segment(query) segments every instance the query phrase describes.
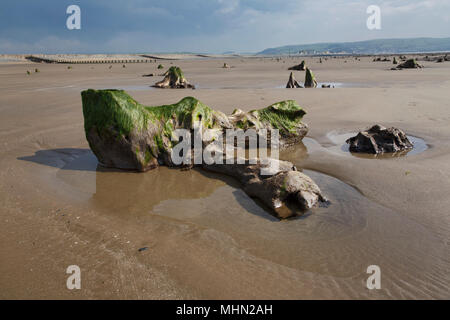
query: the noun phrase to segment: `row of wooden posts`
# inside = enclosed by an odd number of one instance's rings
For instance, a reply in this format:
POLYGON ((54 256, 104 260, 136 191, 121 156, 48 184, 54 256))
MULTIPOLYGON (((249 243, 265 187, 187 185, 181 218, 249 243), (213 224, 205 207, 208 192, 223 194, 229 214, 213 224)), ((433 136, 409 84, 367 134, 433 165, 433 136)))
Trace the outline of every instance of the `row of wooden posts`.
POLYGON ((128 63, 145 63, 156 62, 156 60, 146 59, 106 59, 82 60, 60 59, 44 58, 42 57, 30 56, 26 59, 36 62, 56 63, 67 64, 104 64, 123 63, 121 64, 128 63))
POLYGON ((68 60, 58 60, 60 59, 53 61, 56 63, 60 63, 81 64, 93 64, 98 63, 96 64, 101 64, 126 63, 145 63, 154 62, 151 60, 146 59, 132 60, 80 60, 76 61, 68 60))

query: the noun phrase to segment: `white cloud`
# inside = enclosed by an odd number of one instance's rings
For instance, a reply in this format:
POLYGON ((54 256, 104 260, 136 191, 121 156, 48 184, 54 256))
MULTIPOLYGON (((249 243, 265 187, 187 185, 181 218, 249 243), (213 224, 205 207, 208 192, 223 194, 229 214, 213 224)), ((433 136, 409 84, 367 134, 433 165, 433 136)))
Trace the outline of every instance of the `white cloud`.
POLYGON ((239 7, 240 1, 238 0, 218 0, 218 5, 219 3, 220 7, 217 11, 216 9, 216 13, 224 14, 228 14, 236 11, 239 7))
POLYGON ((382 14, 392 15, 397 14, 404 14, 413 13, 414 11, 423 10, 435 9, 440 7, 444 7, 450 8, 450 1, 446 0, 425 0, 421 1, 386 1, 382 2, 381 6, 382 10, 382 14))

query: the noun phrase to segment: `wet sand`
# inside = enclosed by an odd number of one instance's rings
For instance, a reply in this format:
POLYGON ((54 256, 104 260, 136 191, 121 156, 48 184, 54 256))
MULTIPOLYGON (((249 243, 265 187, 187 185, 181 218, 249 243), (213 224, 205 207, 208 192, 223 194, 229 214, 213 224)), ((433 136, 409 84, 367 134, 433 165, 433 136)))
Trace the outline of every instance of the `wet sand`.
MULTIPOLYGON (((340 83, 337 89, 282 89, 289 77, 288 67, 299 63, 299 59, 276 60, 252 58, 164 61, 156 63, 117 65, 75 65, 69 70, 66 65, 0 63, 0 293, 1 299, 30 298, 209 299, 337 299, 369 299, 450 298, 450 139, 450 63, 421 62, 427 67, 420 70, 391 71, 392 62, 374 62, 368 57, 358 61, 347 57, 319 62, 319 58, 305 58, 320 83, 340 83), (317 208, 298 218, 280 222, 271 216, 265 207, 247 196, 233 179, 199 170, 183 171, 162 167, 144 174, 102 169, 88 146, 84 134, 80 92, 88 88, 123 88, 144 105, 171 104, 188 95, 194 96, 211 107, 229 113, 235 108, 246 110, 263 107, 284 99, 294 99, 309 112, 303 119, 311 127, 304 144, 281 153, 281 158, 291 161, 313 178, 332 202, 328 208, 317 208), (402 128, 409 135, 423 140, 427 147, 403 156, 379 159, 354 156, 345 151, 341 137, 376 123, 402 128), (180 66, 191 83, 197 85, 198 90, 158 90, 148 87, 162 77, 142 77, 143 73, 163 73, 155 67, 159 64, 180 66), (66 268, 70 265, 80 265, 82 289, 70 291, 66 287, 66 268), (379 265, 381 269, 381 290, 367 290, 368 265, 379 265), (222 69, 224 61, 234 68, 222 69), (40 73, 25 74, 39 67, 40 73)), ((295 71, 296 80, 303 81, 305 72, 295 71)))

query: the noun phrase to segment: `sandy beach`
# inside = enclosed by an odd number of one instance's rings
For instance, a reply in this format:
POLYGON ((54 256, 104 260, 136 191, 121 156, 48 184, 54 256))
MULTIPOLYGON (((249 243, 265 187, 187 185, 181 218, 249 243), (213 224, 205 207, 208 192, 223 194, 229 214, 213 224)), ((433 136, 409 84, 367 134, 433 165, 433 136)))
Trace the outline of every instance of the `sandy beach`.
MULTIPOLYGON (((450 299, 450 63, 422 62, 424 69, 392 71, 392 62, 373 62, 373 57, 340 57, 319 61, 318 57, 271 59, 273 58, 240 58, 161 60, 151 63, 78 65, 13 62, 0 63, 0 286, 0 299, 381 299, 450 299), (161 167, 142 174, 102 168, 89 148, 85 135, 80 92, 89 88, 116 88, 125 90, 138 101, 149 106, 175 103, 185 96, 193 96, 209 106, 229 114, 236 108, 247 110, 265 107, 282 100, 294 99, 308 112, 303 119, 310 129, 302 144, 281 152, 280 157, 293 163, 314 179, 332 203, 329 207, 317 208, 298 218, 280 221, 269 214, 268 210, 246 195, 234 179, 196 169, 185 171, 161 167), (424 143, 419 151, 396 157, 357 157, 345 150, 344 138, 374 124, 397 127, 424 143), (303 59, 314 72, 319 82, 333 84, 335 89, 285 89, 291 67, 303 59), (172 65, 181 67, 186 77, 197 89, 156 89, 149 87, 163 78, 158 75, 172 65), (71 265, 81 266, 82 290, 68 290, 66 268, 71 265), (382 289, 367 290, 368 265, 380 265, 382 289), (153 72, 155 77, 141 77, 153 72), (225 62, 232 68, 221 68, 225 62)), ((304 71, 294 71, 297 80, 304 81, 304 71)))

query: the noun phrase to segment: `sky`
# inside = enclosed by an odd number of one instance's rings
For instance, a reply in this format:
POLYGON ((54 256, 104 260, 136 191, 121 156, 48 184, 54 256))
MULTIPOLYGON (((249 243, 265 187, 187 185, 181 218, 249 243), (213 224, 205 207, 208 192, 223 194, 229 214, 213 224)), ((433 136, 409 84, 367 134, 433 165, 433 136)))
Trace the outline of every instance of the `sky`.
POLYGON ((277 46, 326 42, 341 42, 388 38, 437 37, 450 37, 450 0, 156 0, 0 0, 0 54, 29 53, 152 53, 171 52, 220 53, 227 52, 250 53, 277 46), (369 30, 365 24, 369 16, 366 12, 368 5, 378 5, 381 10, 381 30, 369 30), (65 12, 69 5, 79 5, 81 12, 81 29, 69 30, 65 24, 69 15, 65 12))

